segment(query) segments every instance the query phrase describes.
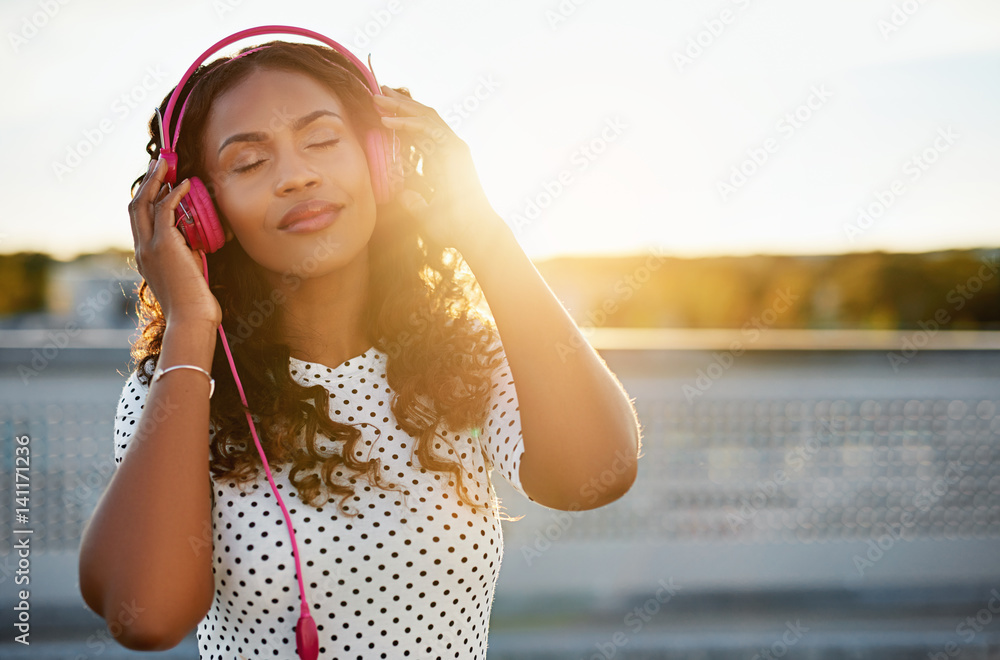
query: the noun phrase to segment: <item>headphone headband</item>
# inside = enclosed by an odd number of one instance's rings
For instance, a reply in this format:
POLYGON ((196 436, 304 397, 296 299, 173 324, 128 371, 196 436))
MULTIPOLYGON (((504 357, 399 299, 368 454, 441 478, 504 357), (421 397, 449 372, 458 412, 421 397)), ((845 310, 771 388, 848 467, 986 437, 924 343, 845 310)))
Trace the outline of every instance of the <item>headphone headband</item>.
POLYGON ((381 90, 373 73, 361 60, 339 43, 317 32, 300 27, 277 25, 269 25, 245 29, 222 39, 205 50, 187 70, 173 91, 166 107, 164 115, 161 119, 161 150, 169 154, 173 153, 179 136, 179 128, 187 98, 181 110, 177 128, 171 141, 168 132, 176 103, 189 78, 205 60, 226 46, 249 37, 265 34, 289 34, 306 37, 319 41, 345 57, 359 70, 373 95, 381 94, 381 90))

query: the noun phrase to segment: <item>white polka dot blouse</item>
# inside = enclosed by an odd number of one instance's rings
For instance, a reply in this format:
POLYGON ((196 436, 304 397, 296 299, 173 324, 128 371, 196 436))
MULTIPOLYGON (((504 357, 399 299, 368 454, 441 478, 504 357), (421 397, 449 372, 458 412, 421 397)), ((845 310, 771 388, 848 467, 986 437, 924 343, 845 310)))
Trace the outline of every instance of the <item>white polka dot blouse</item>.
MULTIPOLYGON (((400 429, 390 407, 391 393, 386 380, 387 354, 373 348, 334 367, 290 359, 290 373, 301 384, 320 384, 330 392, 330 418, 347 423, 363 422, 360 460, 379 457, 403 492, 374 488, 360 475, 346 503, 357 516, 338 515, 339 495, 319 508, 301 502, 285 471, 272 466, 272 475, 293 521, 308 599, 319 634, 320 659, 414 658, 485 659, 492 601, 503 554, 503 541, 498 508, 490 473, 494 467, 526 498, 518 475, 523 446, 517 396, 506 358, 494 373, 492 402, 488 420, 478 437, 469 432, 447 435, 466 468, 464 480, 472 501, 490 503, 473 514, 469 505, 459 505, 450 474, 422 468, 413 449, 416 440, 400 429)), ((212 552, 216 589, 213 605, 196 629, 201 659, 296 658, 294 627, 299 617, 300 604, 294 558, 283 515, 262 468, 256 482, 243 485, 213 481, 212 544, 204 543, 204 552, 212 552)), ((122 462, 142 412, 147 391, 133 372, 125 384, 115 418, 115 465, 122 462)))

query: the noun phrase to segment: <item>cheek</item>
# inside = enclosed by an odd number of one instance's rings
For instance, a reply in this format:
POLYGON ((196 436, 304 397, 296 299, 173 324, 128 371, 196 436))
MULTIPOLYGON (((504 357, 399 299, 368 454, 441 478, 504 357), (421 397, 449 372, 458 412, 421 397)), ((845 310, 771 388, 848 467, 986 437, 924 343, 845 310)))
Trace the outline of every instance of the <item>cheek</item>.
POLYGON ((352 169, 356 174, 354 178, 354 189, 358 191, 362 191, 365 196, 373 195, 372 191, 371 178, 367 155, 363 147, 360 143, 355 143, 355 152, 352 156, 353 165, 352 169))
POLYGON ((244 189, 230 182, 225 188, 220 188, 216 195, 215 204, 224 228, 232 232, 242 241, 249 237, 248 232, 254 228, 254 219, 259 213, 259 207, 255 202, 252 188, 244 189))

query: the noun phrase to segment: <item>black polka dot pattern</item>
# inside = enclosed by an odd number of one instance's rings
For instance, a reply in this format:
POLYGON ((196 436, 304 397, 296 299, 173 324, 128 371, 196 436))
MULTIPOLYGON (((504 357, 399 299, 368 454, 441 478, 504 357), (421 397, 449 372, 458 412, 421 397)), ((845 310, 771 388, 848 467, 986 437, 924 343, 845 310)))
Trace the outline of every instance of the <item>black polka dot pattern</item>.
MULTIPOLYGON (((435 453, 462 462, 470 499, 486 504, 475 512, 457 500, 451 474, 424 469, 413 451, 415 440, 400 429, 390 408, 391 394, 385 375, 387 354, 373 348, 333 368, 292 358, 289 371, 300 384, 322 384, 330 393, 330 417, 348 423, 361 423, 360 459, 380 457, 387 482, 399 486, 399 492, 372 487, 363 476, 354 484, 355 494, 344 503, 357 517, 344 516, 336 496, 318 508, 302 504, 284 471, 271 470, 294 525, 312 617, 318 626, 321 658, 485 658, 491 605, 503 555, 503 540, 490 470, 497 469, 525 498, 518 471, 523 448, 517 398, 507 361, 494 373, 493 396, 488 421, 480 434, 439 432, 435 453)), ((201 659, 296 658, 294 629, 301 608, 293 553, 283 514, 262 471, 256 482, 243 485, 213 480, 213 568, 217 590, 212 607, 196 629, 201 659)), ((125 384, 115 420, 115 462, 121 463, 140 418, 147 390, 133 373, 125 384)))

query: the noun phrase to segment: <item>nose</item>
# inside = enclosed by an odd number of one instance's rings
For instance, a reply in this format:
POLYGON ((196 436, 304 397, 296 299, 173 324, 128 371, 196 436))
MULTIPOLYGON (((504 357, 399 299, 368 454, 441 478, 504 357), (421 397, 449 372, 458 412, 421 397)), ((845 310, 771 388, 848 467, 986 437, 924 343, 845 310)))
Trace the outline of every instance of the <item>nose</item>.
POLYGON ((313 163, 295 148, 289 145, 281 149, 275 156, 277 160, 277 178, 275 184, 275 192, 279 195, 285 195, 306 189, 318 186, 321 182, 320 174, 313 163))

